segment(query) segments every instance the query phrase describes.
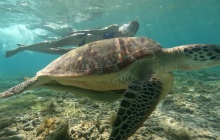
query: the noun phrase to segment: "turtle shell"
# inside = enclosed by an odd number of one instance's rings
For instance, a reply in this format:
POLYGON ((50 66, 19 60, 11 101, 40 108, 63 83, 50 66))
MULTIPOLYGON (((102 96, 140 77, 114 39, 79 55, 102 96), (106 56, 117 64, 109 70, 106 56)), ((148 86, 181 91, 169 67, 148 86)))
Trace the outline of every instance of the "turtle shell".
POLYGON ((156 42, 152 40, 145 37, 124 37, 120 38, 116 38, 98 41, 90 43, 75 49, 63 55, 52 62, 47 66, 43 69, 37 73, 37 75, 62 76, 73 76, 92 75, 96 75, 107 74, 120 71, 135 62, 135 61, 144 57, 148 57, 150 58, 159 53, 161 53, 161 46, 156 42))

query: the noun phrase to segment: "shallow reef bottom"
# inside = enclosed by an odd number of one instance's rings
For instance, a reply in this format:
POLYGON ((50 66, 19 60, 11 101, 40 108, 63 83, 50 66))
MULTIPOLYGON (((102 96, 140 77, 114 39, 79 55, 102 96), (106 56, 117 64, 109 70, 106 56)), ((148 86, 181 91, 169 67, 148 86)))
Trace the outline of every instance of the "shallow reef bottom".
MULTIPOLYGON (((96 101, 83 97, 77 97, 71 93, 42 89, 33 91, 28 91, 24 94, 6 99, 0 100, 0 140, 29 140, 33 139, 46 140, 46 139, 53 140, 66 140, 73 140, 77 139, 82 140, 88 139, 105 140, 108 138, 112 124, 116 115, 117 106, 119 105, 119 101, 111 102, 112 103, 96 101)), ((134 135, 130 137, 130 140, 213 140, 220 139, 220 91, 220 74, 213 71, 201 70, 203 71, 191 72, 176 72, 173 88, 167 97, 158 105, 156 109, 143 125, 134 135)), ((8 88, 9 85, 4 84, 3 88, 8 88)))

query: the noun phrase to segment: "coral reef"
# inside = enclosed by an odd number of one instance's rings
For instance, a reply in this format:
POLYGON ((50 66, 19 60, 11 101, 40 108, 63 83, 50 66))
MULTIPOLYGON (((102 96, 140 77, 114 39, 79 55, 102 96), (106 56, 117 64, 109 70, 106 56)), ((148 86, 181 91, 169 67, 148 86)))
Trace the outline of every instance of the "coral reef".
POLYGON ((41 125, 37 127, 36 132, 37 133, 36 136, 37 136, 39 140, 68 140, 69 136, 68 135, 68 122, 65 121, 65 120, 58 118, 45 118, 41 125))

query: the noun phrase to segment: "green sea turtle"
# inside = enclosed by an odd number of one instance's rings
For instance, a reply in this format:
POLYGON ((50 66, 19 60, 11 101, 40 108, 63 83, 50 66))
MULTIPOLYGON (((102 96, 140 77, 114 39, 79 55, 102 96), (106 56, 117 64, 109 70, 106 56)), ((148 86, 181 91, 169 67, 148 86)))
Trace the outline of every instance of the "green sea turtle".
POLYGON ((158 103, 169 91, 172 86, 173 81, 172 70, 193 70, 218 65, 220 64, 220 46, 216 45, 200 44, 185 45, 172 48, 163 48, 156 42, 145 37, 128 37, 126 38, 118 38, 93 42, 78 48, 67 53, 56 59, 43 69, 37 73, 35 77, 31 78, 24 82, 1 93, 0 94, 0 98, 2 98, 18 94, 26 90, 36 88, 40 86, 45 86, 59 88, 75 88, 85 90, 96 91, 102 93, 106 91, 113 91, 124 90, 123 96, 117 114, 117 116, 113 124, 109 140, 125 140, 135 133, 152 112, 158 103))

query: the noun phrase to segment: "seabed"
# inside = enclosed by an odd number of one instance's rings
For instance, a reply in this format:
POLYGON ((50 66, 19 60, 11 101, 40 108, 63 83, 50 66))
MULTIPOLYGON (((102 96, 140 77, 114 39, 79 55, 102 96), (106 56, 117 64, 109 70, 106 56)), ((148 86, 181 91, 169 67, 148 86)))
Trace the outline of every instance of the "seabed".
MULTIPOLYGON (((8 99, 4 99, 0 101, 0 140, 54 140, 58 140, 62 138, 62 140, 106 140, 108 137, 111 129, 111 125, 116 115, 117 107, 119 105, 119 101, 111 102, 104 102, 96 101, 83 97, 77 97, 71 93, 57 91, 44 89, 40 89, 32 91, 28 91, 18 96, 12 97, 8 99)), ((217 71, 201 70, 202 71, 190 72, 175 72, 175 79, 172 91, 169 94, 157 107, 156 109, 143 125, 129 140, 216 140, 220 139, 220 76, 217 71)), ((10 87, 13 86, 10 81, 4 81, 0 80, 2 85, 3 85, 1 91, 10 87)), ((15 81, 13 78, 10 80, 15 81)))

